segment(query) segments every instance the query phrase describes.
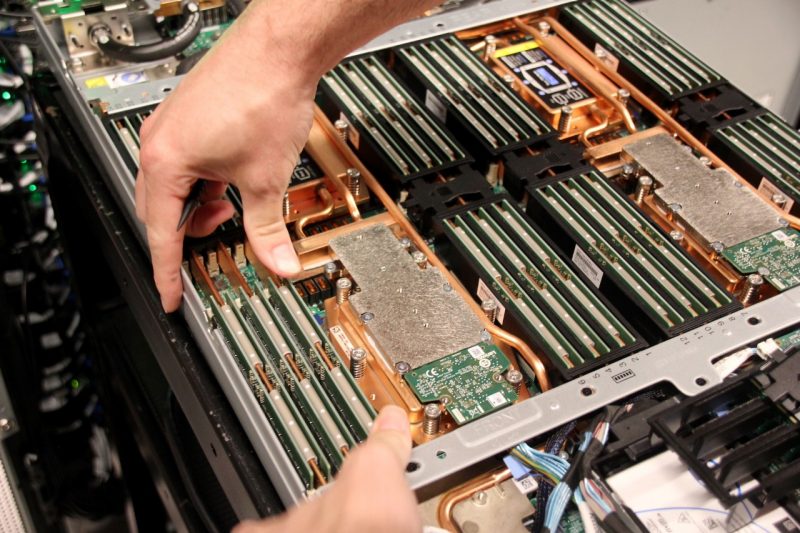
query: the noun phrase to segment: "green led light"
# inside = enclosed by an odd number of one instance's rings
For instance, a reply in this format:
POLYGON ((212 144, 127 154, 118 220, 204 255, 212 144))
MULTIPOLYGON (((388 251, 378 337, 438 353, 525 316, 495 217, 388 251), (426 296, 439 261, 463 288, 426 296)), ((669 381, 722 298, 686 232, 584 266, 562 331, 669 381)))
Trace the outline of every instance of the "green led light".
POLYGON ((78 389, 80 385, 80 382, 76 379, 72 379, 70 382, 72 389, 78 389))
POLYGON ((28 186, 28 190, 31 192, 33 192, 37 191, 38 188, 36 184, 31 184, 28 186))
POLYGON ((3 91, 1 95, 3 100, 10 100, 12 95, 11 94, 9 91, 3 91))

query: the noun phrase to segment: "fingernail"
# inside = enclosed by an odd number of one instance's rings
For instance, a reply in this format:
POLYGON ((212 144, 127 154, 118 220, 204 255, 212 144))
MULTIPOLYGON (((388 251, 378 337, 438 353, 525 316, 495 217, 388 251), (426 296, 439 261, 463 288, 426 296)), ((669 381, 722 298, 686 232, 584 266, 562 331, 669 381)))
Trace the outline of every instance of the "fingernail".
POLYGON ((291 244, 283 243, 272 249, 272 256, 276 269, 278 270, 283 274, 293 274, 300 271, 301 267, 296 254, 291 244))
POLYGON ((373 431, 377 431, 392 430, 406 433, 410 432, 408 419, 406 413, 400 408, 396 406, 387 406, 381 410, 379 415, 374 422, 373 431))

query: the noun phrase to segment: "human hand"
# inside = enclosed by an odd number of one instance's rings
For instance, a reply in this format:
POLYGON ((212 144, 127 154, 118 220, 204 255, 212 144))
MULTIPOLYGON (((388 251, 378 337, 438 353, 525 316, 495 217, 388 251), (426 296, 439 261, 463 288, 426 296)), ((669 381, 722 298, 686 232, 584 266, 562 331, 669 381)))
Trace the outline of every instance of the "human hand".
POLYGON ((234 25, 218 44, 182 81, 178 87, 144 123, 141 133, 140 171, 136 183, 136 208, 138 218, 146 225, 156 284, 166 311, 174 311, 180 304, 182 289, 180 271, 184 235, 205 236, 234 214, 233 205, 220 199, 229 183, 237 185, 242 197, 245 229, 249 242, 260 261, 273 272, 285 277, 296 275, 300 267, 283 220, 281 203, 291 174, 307 138, 313 116, 313 99, 318 77, 286 66, 279 52, 273 49, 267 54, 241 44, 247 25, 243 19, 244 26, 234 25), (175 231, 190 187, 198 179, 209 180, 201 199, 204 203, 192 215, 184 227, 175 231))
POLYGON ((234 528, 233 533, 266 533, 312 531, 319 533, 347 532, 352 533, 366 532, 375 533, 421 533, 422 525, 415 497, 408 485, 405 476, 405 468, 411 453, 411 440, 407 416, 403 410, 395 406, 388 406, 383 409, 374 424, 372 432, 367 441, 354 450, 348 457, 333 486, 317 499, 294 508, 281 516, 261 521, 246 521, 234 528))

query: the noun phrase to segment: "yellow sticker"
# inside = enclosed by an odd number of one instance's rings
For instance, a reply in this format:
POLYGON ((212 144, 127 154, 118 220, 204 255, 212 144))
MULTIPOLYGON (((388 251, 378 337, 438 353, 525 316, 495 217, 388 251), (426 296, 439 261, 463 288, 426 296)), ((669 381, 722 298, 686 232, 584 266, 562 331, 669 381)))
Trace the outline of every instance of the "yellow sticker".
POLYGON ((86 87, 90 89, 100 87, 104 87, 108 85, 107 80, 103 77, 97 77, 89 79, 84 82, 86 87))
POLYGON ((538 43, 532 40, 498 50, 496 52, 494 55, 495 58, 499 58, 510 55, 534 49, 539 47, 538 43))

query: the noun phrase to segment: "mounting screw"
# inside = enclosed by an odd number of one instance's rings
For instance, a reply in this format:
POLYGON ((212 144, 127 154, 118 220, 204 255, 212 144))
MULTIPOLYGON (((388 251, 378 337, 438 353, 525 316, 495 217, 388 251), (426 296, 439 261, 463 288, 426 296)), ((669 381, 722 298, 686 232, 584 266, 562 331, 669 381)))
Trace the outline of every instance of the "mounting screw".
POLYGON ((365 312, 360 315, 361 321, 365 324, 366 324, 374 319, 375 315, 373 313, 369 312, 365 312))
POLYGON ((395 365, 395 369, 397 373, 401 376, 402 376, 407 373, 411 370, 411 367, 409 363, 404 361, 398 361, 395 365))

